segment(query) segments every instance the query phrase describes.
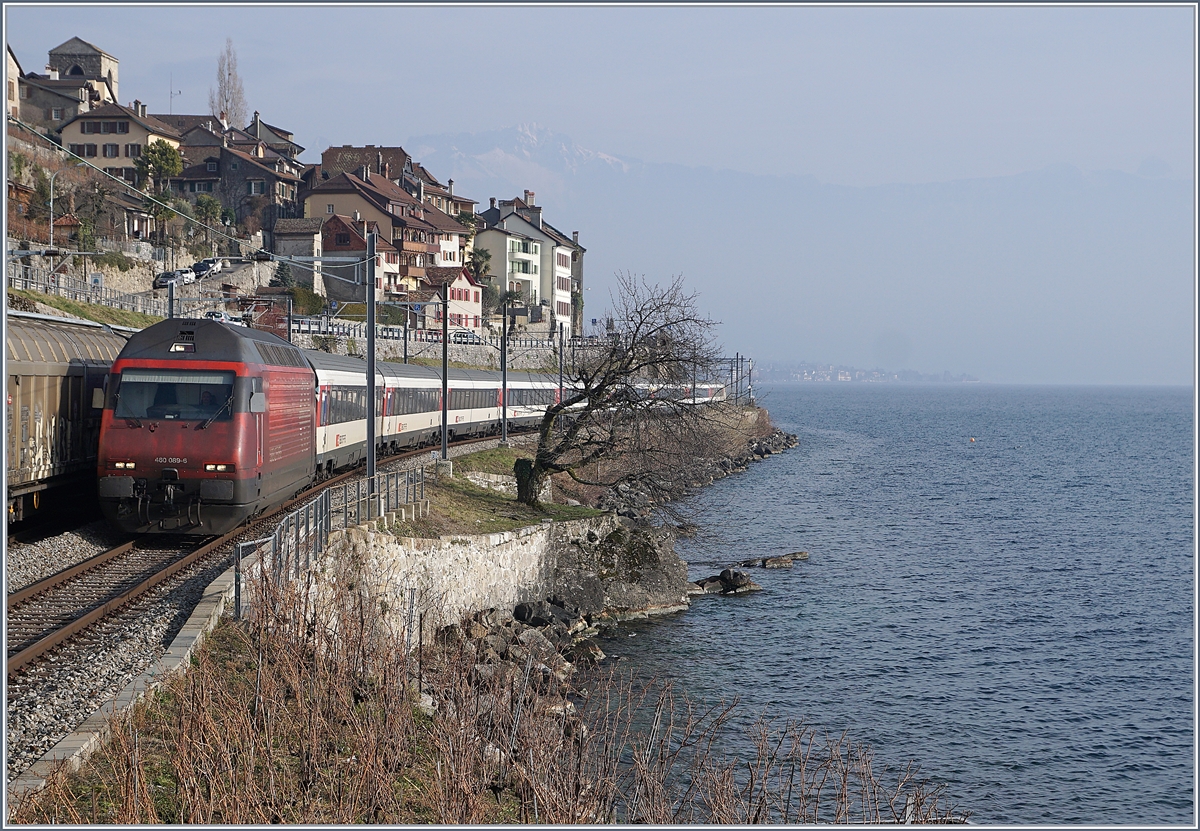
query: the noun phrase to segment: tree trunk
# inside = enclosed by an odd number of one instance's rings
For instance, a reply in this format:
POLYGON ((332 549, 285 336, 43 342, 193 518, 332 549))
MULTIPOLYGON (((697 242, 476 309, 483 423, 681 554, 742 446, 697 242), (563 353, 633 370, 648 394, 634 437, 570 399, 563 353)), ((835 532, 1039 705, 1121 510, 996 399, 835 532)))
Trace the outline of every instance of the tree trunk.
POLYGON ((533 460, 527 459, 517 459, 514 465, 514 472, 517 482, 517 502, 533 508, 540 508, 539 495, 546 476, 546 471, 536 466, 533 460))

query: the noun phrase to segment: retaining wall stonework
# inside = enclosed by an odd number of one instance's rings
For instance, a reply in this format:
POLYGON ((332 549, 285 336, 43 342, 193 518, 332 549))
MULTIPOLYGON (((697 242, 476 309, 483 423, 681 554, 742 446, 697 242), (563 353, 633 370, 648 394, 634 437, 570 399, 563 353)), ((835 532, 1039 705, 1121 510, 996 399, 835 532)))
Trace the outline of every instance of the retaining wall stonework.
POLYGON ((504 533, 434 539, 405 538, 361 526, 331 536, 326 567, 353 568, 376 608, 396 610, 399 625, 408 613, 410 588, 415 590, 414 616, 424 614, 427 630, 459 621, 472 613, 493 608, 511 610, 517 603, 555 597, 569 601, 594 618, 626 619, 683 610, 688 604, 686 564, 673 552, 674 535, 661 529, 629 528, 613 515, 528 527, 504 533))

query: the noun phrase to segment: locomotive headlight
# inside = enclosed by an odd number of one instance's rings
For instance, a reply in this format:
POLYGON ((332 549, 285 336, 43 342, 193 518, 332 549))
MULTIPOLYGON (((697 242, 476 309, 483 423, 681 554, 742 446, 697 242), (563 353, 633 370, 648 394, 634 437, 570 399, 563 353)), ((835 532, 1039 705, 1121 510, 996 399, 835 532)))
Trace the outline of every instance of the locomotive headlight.
POLYGON ((135 469, 135 463, 131 461, 118 461, 113 463, 113 467, 117 469, 135 469))
POLYGON ((227 472, 235 470, 234 465, 230 464, 221 464, 209 463, 204 466, 205 471, 212 472, 227 472))

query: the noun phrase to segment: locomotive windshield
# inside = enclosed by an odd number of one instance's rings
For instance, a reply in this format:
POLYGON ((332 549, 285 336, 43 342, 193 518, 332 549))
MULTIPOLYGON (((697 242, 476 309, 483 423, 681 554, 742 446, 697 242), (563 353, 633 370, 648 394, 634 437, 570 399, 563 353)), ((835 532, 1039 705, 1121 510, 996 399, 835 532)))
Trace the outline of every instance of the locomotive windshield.
POLYGON ((121 373, 114 416, 119 418, 201 420, 227 421, 232 418, 233 407, 228 403, 233 393, 234 372, 186 371, 129 368, 121 373))

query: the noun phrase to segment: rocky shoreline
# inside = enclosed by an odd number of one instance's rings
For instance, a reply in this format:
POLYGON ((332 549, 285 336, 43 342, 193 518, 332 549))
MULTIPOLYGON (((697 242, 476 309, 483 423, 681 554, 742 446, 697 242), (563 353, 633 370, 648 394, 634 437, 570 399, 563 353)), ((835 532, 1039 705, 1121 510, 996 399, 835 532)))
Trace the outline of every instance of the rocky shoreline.
MULTIPOLYGON (((751 440, 736 453, 716 459, 696 459, 693 477, 690 482, 672 489, 671 498, 678 499, 693 490, 711 484, 718 479, 747 470, 751 463, 761 460, 797 445, 798 438, 775 427, 768 436, 751 440)), ((622 483, 610 489, 601 497, 596 506, 602 510, 615 512, 619 516, 640 523, 649 523, 657 503, 646 491, 629 484, 622 483)), ((677 529, 686 533, 688 529, 677 529)))
MULTIPOLYGON (((558 558, 556 583, 579 595, 571 598, 556 596, 516 604, 512 610, 490 609, 476 613, 461 625, 447 626, 439 634, 439 642, 469 650, 474 684, 491 684, 496 677, 511 678, 520 676, 529 662, 538 687, 546 689, 552 675, 559 684, 566 682, 578 662, 595 663, 606 656, 593 639, 604 629, 623 621, 686 610, 693 595, 738 595, 762 589, 741 568, 791 568, 795 561, 808 559, 807 551, 742 561, 714 576, 694 583, 687 580, 687 566, 674 550, 675 535, 692 530, 686 526, 655 527, 651 522, 656 503, 648 494, 628 485, 619 485, 603 494, 597 506, 616 514, 630 536, 614 547, 607 538, 576 538, 569 540, 569 553, 558 558)), ((768 436, 748 441, 738 452, 715 460, 699 460, 693 481, 675 497, 747 468, 753 463, 797 445, 797 437, 776 428, 768 436)), ((545 706, 569 708, 566 699, 556 699, 545 706)))

